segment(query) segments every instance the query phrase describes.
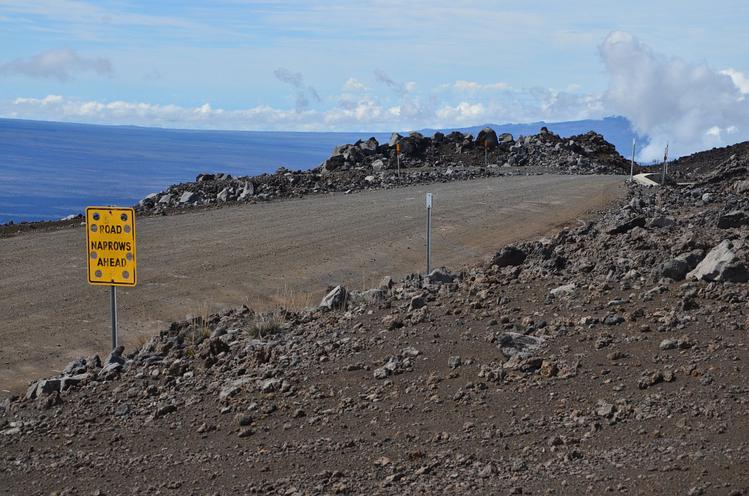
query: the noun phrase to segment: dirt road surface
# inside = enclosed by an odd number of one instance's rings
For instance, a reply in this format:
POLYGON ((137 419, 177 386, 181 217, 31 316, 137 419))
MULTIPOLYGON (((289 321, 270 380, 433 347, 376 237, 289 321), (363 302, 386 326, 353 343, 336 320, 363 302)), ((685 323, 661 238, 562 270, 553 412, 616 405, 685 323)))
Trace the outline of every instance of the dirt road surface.
MULTIPOLYGON (((342 283, 353 289, 374 287, 384 275, 400 276, 425 269, 425 192, 434 192, 433 229, 433 264, 456 268, 491 255, 505 243, 539 236, 605 205, 624 193, 622 176, 548 176, 508 177, 366 192, 349 195, 339 194, 203 211, 173 216, 138 219, 139 286, 119 290, 120 337, 126 348, 167 326, 169 322, 231 305, 246 304, 253 308, 269 309, 276 305, 300 306, 318 304, 328 284, 342 283)), ((0 397, 21 390, 29 380, 54 374, 75 357, 107 352, 110 346, 109 289, 87 285, 85 271, 85 231, 83 227, 54 232, 30 233, 0 241, 0 397)))

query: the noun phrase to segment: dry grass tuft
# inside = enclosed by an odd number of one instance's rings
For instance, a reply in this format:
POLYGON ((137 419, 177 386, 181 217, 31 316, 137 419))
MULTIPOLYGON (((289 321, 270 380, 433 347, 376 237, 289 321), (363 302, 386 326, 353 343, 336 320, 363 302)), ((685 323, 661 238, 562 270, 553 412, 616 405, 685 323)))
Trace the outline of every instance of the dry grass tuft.
POLYGON ((276 312, 271 312, 257 315, 250 329, 250 334, 254 337, 262 338, 279 332, 281 330, 284 320, 283 314, 276 312))

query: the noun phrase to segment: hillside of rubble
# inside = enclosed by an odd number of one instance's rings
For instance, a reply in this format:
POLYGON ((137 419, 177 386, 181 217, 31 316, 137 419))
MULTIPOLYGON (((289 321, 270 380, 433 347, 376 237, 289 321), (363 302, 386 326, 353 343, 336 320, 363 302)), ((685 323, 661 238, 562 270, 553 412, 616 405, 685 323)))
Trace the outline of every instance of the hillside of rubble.
POLYGON ((376 288, 357 292, 341 286, 321 289, 321 304, 303 311, 262 314, 246 307, 228 309, 212 316, 173 323, 138 349, 116 349, 108 357, 83 357, 70 363, 60 375, 31 383, 25 395, 0 405, 0 481, 8 494, 122 494, 452 494, 749 494, 749 384, 747 380, 749 309, 749 157, 738 148, 727 156, 702 154, 699 175, 682 187, 630 188, 626 201, 545 238, 501 247, 484 265, 440 269, 395 281, 386 277, 376 288))
POLYGON ((250 177, 236 177, 226 174, 200 174, 194 182, 174 185, 161 192, 148 195, 136 207, 140 214, 162 214, 191 208, 255 202, 332 192, 346 192, 506 175, 531 174, 629 174, 629 163, 599 134, 592 132, 568 138, 562 138, 543 127, 538 135, 514 138, 509 134, 498 135, 490 128, 485 128, 475 136, 457 131, 446 134, 436 132, 431 138, 414 131, 406 136, 394 133, 388 143, 380 144, 374 137, 351 144, 339 145, 321 165, 308 171, 291 171, 281 168, 276 173, 250 177))

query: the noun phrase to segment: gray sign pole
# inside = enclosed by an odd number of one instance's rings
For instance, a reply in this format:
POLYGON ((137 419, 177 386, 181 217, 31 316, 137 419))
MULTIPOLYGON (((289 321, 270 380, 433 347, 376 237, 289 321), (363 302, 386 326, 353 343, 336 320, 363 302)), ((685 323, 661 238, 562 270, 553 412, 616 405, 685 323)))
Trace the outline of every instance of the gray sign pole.
POLYGON ((636 138, 633 138, 632 153, 631 165, 630 180, 631 181, 633 180, 634 166, 635 162, 636 142, 636 138))
POLYGON ((112 350, 116 349, 118 345, 117 326, 117 305, 116 286, 111 286, 111 296, 110 300, 111 304, 112 330, 112 350))
POLYGON ((431 226, 432 202, 432 193, 427 193, 426 196, 427 220, 427 225, 426 238, 427 242, 426 251, 426 261, 427 259, 426 268, 426 272, 428 275, 431 271, 431 267, 432 263, 431 258, 432 245, 431 226))

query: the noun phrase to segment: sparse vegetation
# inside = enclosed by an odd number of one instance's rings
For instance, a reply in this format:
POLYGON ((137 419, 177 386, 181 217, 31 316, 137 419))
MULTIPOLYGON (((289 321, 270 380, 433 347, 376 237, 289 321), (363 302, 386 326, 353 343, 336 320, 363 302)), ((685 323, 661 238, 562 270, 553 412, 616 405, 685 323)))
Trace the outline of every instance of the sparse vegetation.
POLYGON ((256 315, 255 319, 250 328, 250 333, 252 336, 262 338, 276 333, 280 331, 284 320, 283 315, 278 312, 271 312, 256 315))

